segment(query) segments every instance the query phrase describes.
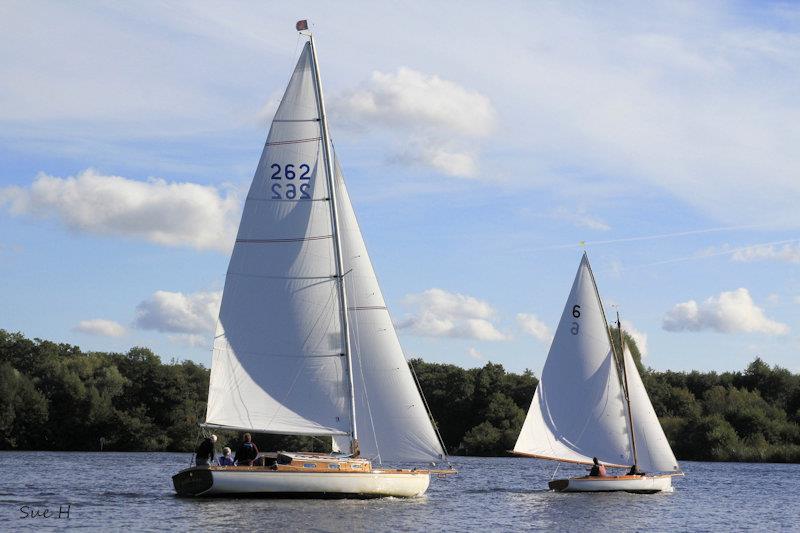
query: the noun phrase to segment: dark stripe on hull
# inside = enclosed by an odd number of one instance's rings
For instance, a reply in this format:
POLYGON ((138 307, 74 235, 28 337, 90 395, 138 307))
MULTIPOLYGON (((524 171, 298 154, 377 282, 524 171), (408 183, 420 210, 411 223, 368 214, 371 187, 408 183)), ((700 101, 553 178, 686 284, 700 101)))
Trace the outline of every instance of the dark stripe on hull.
POLYGON ((590 492, 594 493, 607 492, 625 492, 639 494, 655 494, 661 492, 661 490, 594 490, 581 490, 565 491, 569 484, 569 480, 565 479, 559 479, 548 482, 549 489, 560 492, 577 493, 586 493, 590 492))

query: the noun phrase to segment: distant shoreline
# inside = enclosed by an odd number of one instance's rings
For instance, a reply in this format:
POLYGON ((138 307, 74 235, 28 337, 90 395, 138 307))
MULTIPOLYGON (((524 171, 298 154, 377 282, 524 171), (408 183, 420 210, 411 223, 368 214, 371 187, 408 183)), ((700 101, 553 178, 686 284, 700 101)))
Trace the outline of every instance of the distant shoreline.
MULTIPOLYGON (((125 353, 83 352, 78 346, 35 339, 0 329, 0 406, 10 406, 0 410, 0 450, 146 453, 151 452, 192 453, 202 435, 198 425, 204 418, 210 370, 192 361, 165 363, 149 349, 136 346, 125 353)), ((634 341, 626 339, 667 438, 680 461, 764 463, 800 463, 800 375, 756 359, 742 372, 682 372, 645 370, 634 341)), ((431 363, 416 359, 410 361, 450 456, 503 457, 513 447, 538 383, 532 372, 512 373, 491 362, 480 368, 465 369, 451 364, 431 363)), ((330 451, 330 439, 253 434, 260 449, 330 451)), ((218 431, 221 446, 238 446, 238 432, 218 431)))

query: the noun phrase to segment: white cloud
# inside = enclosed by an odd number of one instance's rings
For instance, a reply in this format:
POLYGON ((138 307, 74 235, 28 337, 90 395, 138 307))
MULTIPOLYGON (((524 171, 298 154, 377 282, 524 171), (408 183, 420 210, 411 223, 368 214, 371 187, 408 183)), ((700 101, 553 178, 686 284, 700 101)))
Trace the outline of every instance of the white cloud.
POLYGON ((178 292, 157 291, 149 298, 139 303, 136 309, 135 325, 139 328, 153 330, 168 333, 206 335, 213 333, 216 325, 221 299, 221 292, 201 292, 186 294, 178 292))
POLYGON ((562 220, 570 223, 579 228, 585 228, 600 231, 607 231, 612 228, 604 221, 586 212, 586 210, 581 208, 569 210, 563 207, 555 210, 552 214, 552 217, 558 220, 562 220))
POLYGON ((495 112, 489 97, 434 75, 428 75, 409 68, 402 67, 393 73, 373 72, 371 78, 357 89, 344 93, 332 101, 332 108, 340 121, 365 131, 379 125, 391 133, 401 129, 404 149, 391 160, 401 163, 423 164, 450 176, 473 177, 478 173, 477 152, 467 140, 485 137, 494 129, 495 112))
POLYGON ((182 333, 168 334, 167 337, 170 341, 187 346, 195 348, 211 348, 212 338, 208 335, 182 333))
POLYGON ((91 319, 81 321, 72 329, 75 331, 87 334, 100 336, 117 337, 125 335, 126 331, 125 327, 115 321, 104 319, 91 319))
POLYGON ((717 296, 713 296, 698 304, 694 299, 676 305, 665 315, 662 326, 665 331, 693 331, 712 330, 724 333, 749 332, 758 332, 773 335, 782 335, 788 333, 789 329, 787 325, 767 318, 761 308, 755 305, 747 289, 740 288, 734 291, 722 292, 717 296))
POLYGON ((13 215, 26 215, 40 219, 54 218, 71 230, 94 234, 140 238, 156 244, 228 251, 233 243, 240 204, 235 194, 230 191, 223 195, 218 188, 185 182, 170 182, 154 178, 147 181, 137 181, 118 176, 98 174, 94 169, 87 169, 76 176, 63 178, 39 174, 29 188, 13 186, 0 189, 0 206, 5 205, 13 215))
POLYGON ((416 308, 415 314, 398 324, 398 328, 407 329, 416 335, 422 336, 468 338, 479 340, 495 341, 506 340, 507 336, 498 330, 492 321, 495 315, 494 309, 486 302, 470 296, 449 292, 433 287, 421 293, 408 295, 404 300, 405 304, 416 308))
POLYGON ((410 129, 429 127, 455 134, 473 137, 482 137, 488 135, 494 126, 495 112, 489 98, 477 92, 469 90, 453 82, 442 79, 435 75, 428 75, 409 68, 401 67, 394 73, 373 72, 370 80, 358 89, 343 95, 337 101, 338 113, 345 114, 351 119, 377 121, 391 127, 401 126, 410 129))
POLYGON ((633 340, 636 344, 642 357, 646 357, 648 353, 648 343, 647 345, 648 338, 647 334, 637 329, 633 323, 623 319, 622 324, 623 331, 627 333, 633 340))
POLYGON ((519 313, 516 317, 518 326, 527 334, 532 336, 541 342, 547 344, 551 342, 553 337, 552 333, 548 327, 533 314, 523 313, 519 313))
POLYGON ((743 262, 766 261, 764 260, 779 261, 793 263, 800 263, 800 244, 795 243, 793 244, 786 244, 782 246, 768 245, 756 246, 740 249, 734 252, 731 258, 734 261, 743 262))
POLYGON ((474 347, 470 347, 467 352, 470 357, 477 360, 483 360, 484 358, 482 354, 474 347))

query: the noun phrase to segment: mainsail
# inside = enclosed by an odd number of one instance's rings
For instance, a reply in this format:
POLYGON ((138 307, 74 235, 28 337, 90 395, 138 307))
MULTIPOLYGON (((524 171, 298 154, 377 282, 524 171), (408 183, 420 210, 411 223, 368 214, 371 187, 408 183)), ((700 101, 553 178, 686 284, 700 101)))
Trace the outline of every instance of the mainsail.
POLYGON ((583 256, 551 347, 529 411, 514 449, 516 453, 548 459, 590 464, 594 456, 604 463, 624 466, 633 464, 626 418, 623 392, 609 338, 604 314, 587 258, 583 256))
POLYGON ((347 436, 347 447, 351 433, 349 374, 352 370, 356 416, 361 452, 385 460, 432 460, 444 455, 408 368, 374 274, 337 162, 334 172, 338 226, 347 302, 352 369, 348 366, 339 293, 331 194, 327 187, 320 87, 315 73, 313 44, 309 41, 304 48, 273 121, 246 203, 225 283, 213 356, 206 425, 282 434, 347 436))
POLYGON ((591 465, 593 456, 611 466, 631 466, 634 462, 631 444, 631 431, 635 432, 638 467, 645 471, 674 471, 678 469, 677 463, 653 409, 630 353, 624 355, 632 417, 628 416, 623 385, 610 339, 605 316, 588 259, 584 253, 529 411, 514 449, 514 453, 547 459, 591 465))

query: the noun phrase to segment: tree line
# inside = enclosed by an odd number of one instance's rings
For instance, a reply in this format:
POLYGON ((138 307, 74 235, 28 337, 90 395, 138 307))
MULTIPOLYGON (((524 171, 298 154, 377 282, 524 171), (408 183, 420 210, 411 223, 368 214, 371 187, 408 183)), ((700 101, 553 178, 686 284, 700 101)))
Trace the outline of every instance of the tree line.
MULTIPOLYGON (((205 409, 210 371, 201 365, 190 361, 164 363, 148 348, 134 347, 126 353, 82 352, 77 346, 26 337, 0 329, 0 449, 45 450, 190 451, 196 446, 205 409)), ((742 372, 688 372, 656 371, 644 368, 633 340, 626 336, 625 342, 629 345, 653 404, 678 459, 725 461, 800 462, 800 376, 777 366, 771 367, 757 358, 742 372)), ((491 362, 480 368, 464 369, 453 364, 429 363, 418 359, 410 361, 448 451, 453 454, 492 456, 504 455, 513 447, 539 380, 529 371, 514 374, 491 362)), ((330 450, 330 443, 307 437, 259 435, 255 437, 260 449, 330 450)), ((219 432, 222 441, 233 446, 238 442, 238 434, 219 432)))

